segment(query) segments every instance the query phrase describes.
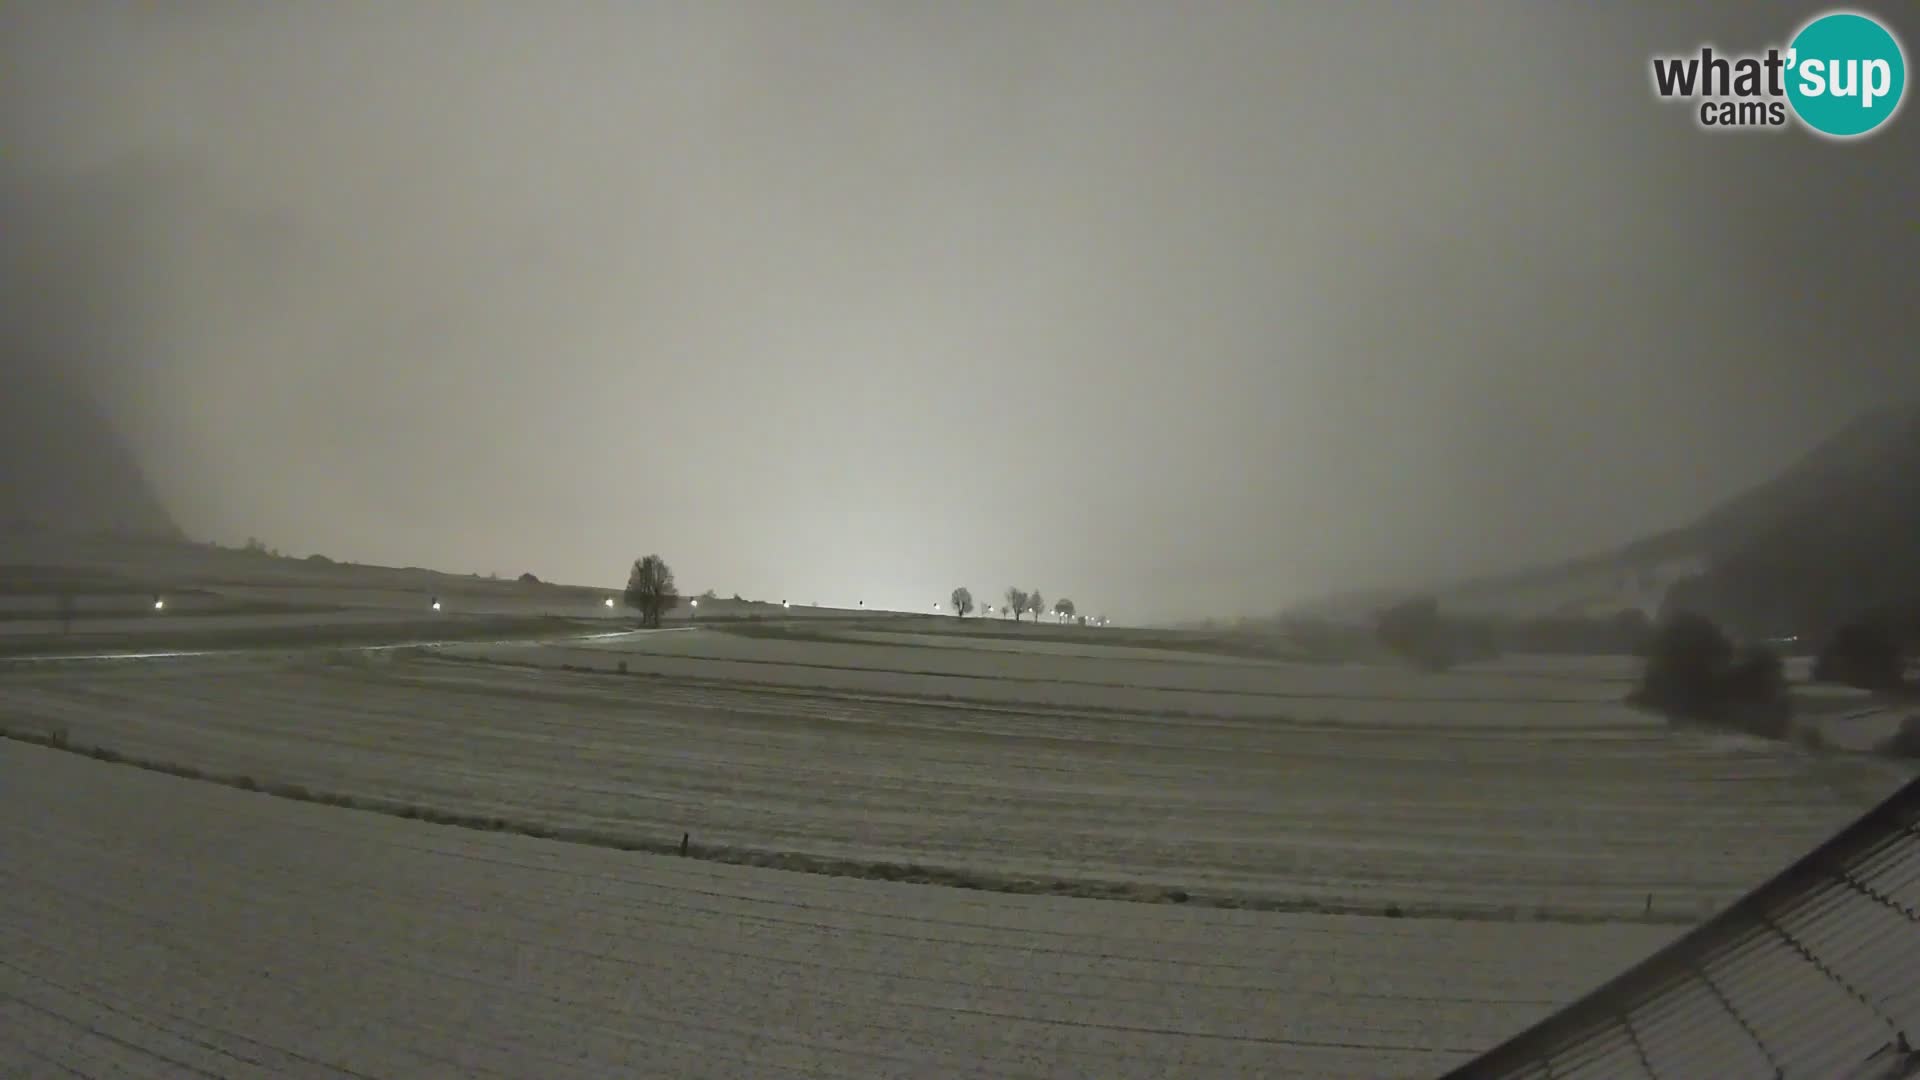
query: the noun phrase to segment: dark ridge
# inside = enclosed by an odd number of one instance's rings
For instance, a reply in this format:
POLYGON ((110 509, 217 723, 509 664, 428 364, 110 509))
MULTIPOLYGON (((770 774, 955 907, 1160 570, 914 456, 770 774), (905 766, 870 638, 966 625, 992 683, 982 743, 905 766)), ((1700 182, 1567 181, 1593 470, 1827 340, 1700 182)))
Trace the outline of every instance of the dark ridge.
POLYGON ((99 182, 28 187, 16 183, 0 186, 0 219, 8 223, 0 240, 0 530, 121 535, 153 539, 178 539, 181 535, 90 383, 94 373, 152 361, 127 354, 132 336, 124 324, 127 247, 140 219, 138 193, 114 175, 99 182))
MULTIPOLYGON (((1705 569, 1667 585, 1662 614, 1686 611, 1708 616, 1741 638, 1821 638, 1845 623, 1867 616, 1883 619, 1909 635, 1920 636, 1920 502, 1912 494, 1920 489, 1920 401, 1893 404, 1863 414, 1774 477, 1736 495, 1687 524, 1651 535, 1616 549, 1552 565, 1455 582, 1438 589, 1444 604, 1461 610, 1498 609, 1511 594, 1611 576, 1627 581, 1674 560, 1697 560, 1705 569)), ((1404 594, 1388 590, 1375 597, 1349 596, 1331 599, 1321 606, 1359 610, 1383 605, 1404 594)))

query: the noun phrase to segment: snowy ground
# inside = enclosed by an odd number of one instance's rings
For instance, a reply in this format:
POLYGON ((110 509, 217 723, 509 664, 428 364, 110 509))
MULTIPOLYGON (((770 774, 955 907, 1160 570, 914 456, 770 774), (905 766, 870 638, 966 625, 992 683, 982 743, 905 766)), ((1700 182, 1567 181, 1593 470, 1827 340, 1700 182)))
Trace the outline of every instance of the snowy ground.
POLYGON ((1570 669, 1465 671, 1435 675, 1400 668, 1236 661, 1223 663, 1216 657, 1156 653, 1144 661, 1133 648, 1076 647, 1073 654, 966 647, 930 648, 900 641, 912 635, 882 635, 884 642, 813 637, 758 637, 705 629, 691 634, 520 647, 460 649, 453 654, 541 665, 613 671, 623 662, 631 672, 847 691, 1180 715, 1277 717, 1306 722, 1343 712, 1342 720, 1437 724, 1459 732, 1498 725, 1535 729, 1567 726, 1654 727, 1658 722, 1619 705, 1626 687, 1570 669))
POLYGON ((995 894, 733 867, 451 828, 293 802, 11 743, 0 750, 0 845, 6 852, 0 900, 0 1074, 13 1075, 717 1077, 1430 1076, 1535 1020, 1671 938, 1672 927, 1488 923, 1287 915, 995 894))
MULTIPOLYGON (((712 603, 661 632, 612 635, 601 591, 168 550, 170 562, 101 564, 72 637, 155 652, 217 632, 241 647, 151 660, 0 659, 0 729, 289 792, 488 820, 500 833, 459 829, 245 792, 1 741, 0 1073, 154 1074, 599 1075, 1402 1075, 1432 1073, 1567 1001, 1810 849, 1913 774, 1910 765, 1735 736, 1679 731, 1618 704, 1635 672, 1629 660, 1510 658, 1445 674, 1207 655, 1204 640, 1159 632, 1002 625, 712 603), (512 836, 522 826, 659 849, 691 833, 697 858, 686 860, 512 836), (344 641, 535 626, 485 643, 365 651, 344 641), (154 619, 137 606, 164 587, 176 614, 154 619), (426 596, 444 596, 448 612, 422 620, 426 596), (1394 910, 1402 919, 1306 913, 1394 910)), ((17 557, 0 569, 0 652, 24 640, 48 596, 17 557)), ((1801 704, 1823 729, 1861 734, 1887 717, 1871 700, 1807 690, 1801 704)))
POLYGON ((1526 919, 1643 917, 1688 921, 1739 895, 1895 788, 1905 774, 1887 762, 1814 756, 1788 744, 1674 731, 1604 700, 1605 684, 1493 673, 1439 676, 1281 665, 1262 669, 749 638, 691 629, 569 645, 454 647, 425 653, 268 655, 143 663, 26 665, 0 678, 0 721, 16 731, 63 731, 71 743, 345 795, 612 833, 659 845, 690 831, 699 842, 806 865, 925 868, 943 879, 987 879, 1111 895, 1117 886, 1150 898, 1180 891, 1213 902, 1526 919), (598 671, 513 666, 582 661, 598 671))

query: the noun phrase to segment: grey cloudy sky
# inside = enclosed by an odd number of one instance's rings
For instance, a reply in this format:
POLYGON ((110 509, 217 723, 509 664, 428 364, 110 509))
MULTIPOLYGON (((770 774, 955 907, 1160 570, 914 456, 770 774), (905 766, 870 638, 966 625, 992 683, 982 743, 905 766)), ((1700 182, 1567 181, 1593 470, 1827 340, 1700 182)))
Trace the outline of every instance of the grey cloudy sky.
MULTIPOLYGON (((1861 408, 1920 389, 1914 344, 1920 122, 1909 108, 1886 134, 1842 146, 1800 132, 1710 136, 1649 91, 1650 53, 1776 45, 1815 8, 1781 4, 1164 3, 95 3, 72 0, 0 7, 0 109, 14 217, 80 269, 94 374, 164 500, 190 534, 362 560, 616 584, 635 555, 661 551, 687 586, 779 599, 920 607, 963 582, 984 598, 1015 582, 1127 619, 1260 611, 1329 589, 1483 571, 1592 551, 1678 521, 1773 471, 1861 408)), ((1920 34, 1912 8, 1887 7, 1896 30, 1920 34)))

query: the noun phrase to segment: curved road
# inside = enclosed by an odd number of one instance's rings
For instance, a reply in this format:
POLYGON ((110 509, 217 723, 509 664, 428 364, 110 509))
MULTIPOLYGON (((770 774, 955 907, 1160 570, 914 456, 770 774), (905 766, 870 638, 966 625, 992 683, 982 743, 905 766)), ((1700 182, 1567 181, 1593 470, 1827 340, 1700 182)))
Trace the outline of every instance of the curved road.
POLYGON ((699 629, 693 625, 577 634, 491 640, 477 639, 425 639, 361 644, 341 643, 285 644, 261 646, 200 649, 169 649, 61 654, 32 654, 0 657, 0 663, 27 663, 142 660, 242 655, 261 652, 317 651, 340 652, 373 652, 412 648, 440 648, 458 645, 493 647, 535 646, 615 639, 648 634, 670 633, 699 629))

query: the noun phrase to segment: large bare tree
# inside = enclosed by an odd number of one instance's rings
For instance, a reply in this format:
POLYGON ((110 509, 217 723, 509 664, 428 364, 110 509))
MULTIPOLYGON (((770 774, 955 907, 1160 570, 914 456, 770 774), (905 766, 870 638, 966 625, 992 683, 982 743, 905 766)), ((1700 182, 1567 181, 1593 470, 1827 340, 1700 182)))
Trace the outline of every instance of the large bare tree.
POLYGON ((633 565, 624 595, 625 605, 639 612, 644 626, 658 627, 663 614, 677 606, 679 600, 672 571, 662 558, 655 553, 637 560, 633 565))
POLYGON ((964 618, 974 610, 974 601, 969 589, 963 586, 953 590, 950 598, 954 610, 959 617, 964 618))
POLYGON ((1029 603, 1028 594, 1016 587, 1009 587, 1006 592, 1005 597, 1007 608, 1013 612, 1016 624, 1029 603))

